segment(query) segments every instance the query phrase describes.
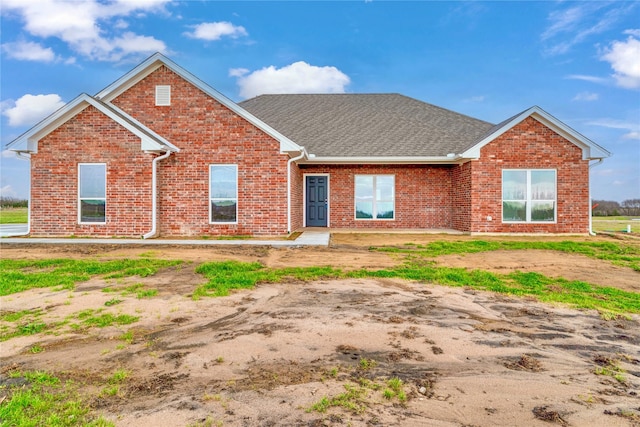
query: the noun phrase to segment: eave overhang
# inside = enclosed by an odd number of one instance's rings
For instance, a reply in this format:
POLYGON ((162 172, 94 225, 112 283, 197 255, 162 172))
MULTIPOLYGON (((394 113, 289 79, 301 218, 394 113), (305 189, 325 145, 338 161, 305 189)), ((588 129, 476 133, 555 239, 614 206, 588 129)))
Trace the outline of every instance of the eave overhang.
POLYGON ((458 155, 444 156, 404 156, 382 157, 345 157, 315 156, 311 154, 296 162, 299 164, 384 164, 396 164, 400 165, 413 164, 458 164, 463 163, 468 160, 458 155))

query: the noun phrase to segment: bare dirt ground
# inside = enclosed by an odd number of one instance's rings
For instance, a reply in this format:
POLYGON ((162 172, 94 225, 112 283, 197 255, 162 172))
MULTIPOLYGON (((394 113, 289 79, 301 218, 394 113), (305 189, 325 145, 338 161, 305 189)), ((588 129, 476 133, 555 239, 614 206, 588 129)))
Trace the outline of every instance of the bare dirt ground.
MULTIPOLYGON (((88 308, 141 316, 139 322, 123 327, 93 328, 83 334, 64 329, 61 334, 22 336, 0 343, 0 380, 4 380, 9 369, 46 370, 84 385, 81 393, 90 397, 92 408, 120 426, 176 426, 199 425, 248 426, 552 426, 640 426, 640 318, 602 320, 596 312, 574 310, 485 292, 391 279, 342 280, 262 285, 221 298, 190 299, 190 292, 206 280, 194 271, 199 262, 219 260, 259 261, 270 267, 328 265, 344 268, 381 268, 402 262, 397 255, 368 251, 369 245, 397 245, 447 239, 469 239, 461 236, 366 235, 333 235, 330 248, 279 249, 244 247, 137 247, 76 245, 44 246, 2 245, 2 258, 136 258, 142 255, 162 259, 179 259, 192 262, 178 268, 167 268, 152 277, 111 280, 94 279, 78 285, 74 291, 32 290, 0 299, 2 312, 44 308, 43 322, 54 322, 88 308), (363 391, 357 411, 335 406, 322 413, 309 409, 323 398, 344 394, 346 384, 363 391), (154 298, 120 297, 124 302, 112 307, 104 306, 115 294, 102 292, 105 287, 126 287, 135 282, 160 291, 154 298), (384 384, 391 377, 403 379, 407 400, 383 398, 384 384), (111 375, 120 368, 131 372, 116 395, 100 393, 111 375), (595 372, 616 365, 624 372, 622 380, 595 372), (133 332, 131 343, 118 338, 126 331, 133 332), (29 350, 36 344, 45 350, 33 355, 29 350)), ((438 264, 501 272, 530 271, 640 292, 640 273, 583 256, 541 251, 502 251, 437 257, 438 264)))

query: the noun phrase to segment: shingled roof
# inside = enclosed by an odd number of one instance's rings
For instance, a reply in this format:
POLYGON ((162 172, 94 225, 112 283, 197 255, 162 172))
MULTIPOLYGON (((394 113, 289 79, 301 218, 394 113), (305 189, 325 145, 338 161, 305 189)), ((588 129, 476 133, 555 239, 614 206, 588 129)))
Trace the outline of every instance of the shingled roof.
POLYGON ((459 153, 472 145, 494 128, 493 124, 467 116, 398 94, 283 94, 279 95, 263 95, 241 102, 240 106, 299 145, 305 147, 308 153, 321 157, 444 157, 451 153, 459 153))

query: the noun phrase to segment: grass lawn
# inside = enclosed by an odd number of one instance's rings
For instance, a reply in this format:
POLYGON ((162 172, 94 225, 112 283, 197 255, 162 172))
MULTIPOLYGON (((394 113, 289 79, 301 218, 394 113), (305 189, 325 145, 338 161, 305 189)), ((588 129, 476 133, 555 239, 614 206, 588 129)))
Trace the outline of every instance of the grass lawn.
POLYGON ((631 225, 631 233, 640 233, 640 217, 611 216, 613 217, 592 217, 592 227, 594 232, 627 232, 627 225, 631 225))
POLYGON ((28 221, 28 208, 4 208, 0 209, 0 224, 26 224, 28 221))

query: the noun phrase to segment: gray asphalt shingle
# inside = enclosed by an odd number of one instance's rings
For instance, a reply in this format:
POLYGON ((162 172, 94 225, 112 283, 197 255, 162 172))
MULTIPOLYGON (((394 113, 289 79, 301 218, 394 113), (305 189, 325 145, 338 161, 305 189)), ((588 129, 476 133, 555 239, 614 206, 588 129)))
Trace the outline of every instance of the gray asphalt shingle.
POLYGON ((493 124, 438 107, 400 94, 282 94, 278 95, 263 95, 241 102, 240 106, 316 156, 351 157, 445 156, 449 153, 460 153, 494 128, 493 124))

